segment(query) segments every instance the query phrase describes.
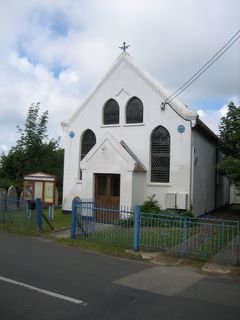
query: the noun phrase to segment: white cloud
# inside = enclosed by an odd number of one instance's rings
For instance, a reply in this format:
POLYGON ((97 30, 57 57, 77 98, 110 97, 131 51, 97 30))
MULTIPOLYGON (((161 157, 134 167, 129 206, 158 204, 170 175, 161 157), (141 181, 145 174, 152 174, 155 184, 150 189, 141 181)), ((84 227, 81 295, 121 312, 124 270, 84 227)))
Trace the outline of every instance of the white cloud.
MULTIPOLYGON (((201 120, 207 124, 211 130, 217 134, 219 133, 219 126, 221 118, 226 116, 226 115, 228 111, 228 105, 223 105, 223 106, 217 109, 206 109, 204 110, 200 109, 197 111, 201 120)), ((234 102, 235 105, 240 106, 240 99, 239 101, 236 97, 233 97, 228 99, 228 101, 230 101, 234 102)))
POLYGON ((10 66, 14 67, 17 70, 21 72, 31 73, 33 69, 33 66, 26 57, 22 58, 18 58, 16 52, 15 52, 11 54, 10 55, 8 60, 10 65, 10 66))
POLYGON ((60 80, 65 82, 68 83, 76 83, 79 79, 79 78, 78 74, 74 71, 70 69, 68 69, 66 70, 61 72, 59 76, 59 78, 60 80))
POLYGON ((221 117, 225 117, 228 111, 228 107, 229 106, 225 105, 223 107, 218 110, 218 112, 221 117))
POLYGON ((197 112, 200 117, 205 117, 206 116, 206 112, 204 110, 200 109, 198 110, 197 111, 197 112))

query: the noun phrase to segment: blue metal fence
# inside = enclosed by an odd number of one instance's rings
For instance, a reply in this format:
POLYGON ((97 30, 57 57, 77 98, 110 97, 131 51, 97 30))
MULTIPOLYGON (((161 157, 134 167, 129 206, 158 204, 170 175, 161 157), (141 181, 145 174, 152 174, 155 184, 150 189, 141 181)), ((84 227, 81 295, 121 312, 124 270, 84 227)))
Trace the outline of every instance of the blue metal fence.
POLYGON ((6 198, 0 198, 0 223, 6 223, 20 225, 25 223, 25 222, 27 218, 29 222, 32 218, 31 211, 29 210, 27 201, 23 200, 12 199, 6 198))
POLYGON ((140 206, 135 206, 134 209, 130 208, 122 207, 118 209, 109 208, 98 208, 94 200, 90 200, 84 201, 74 200, 72 206, 72 215, 71 238, 83 238, 105 243, 134 249, 136 252, 140 249, 157 250, 166 252, 170 254, 186 257, 195 257, 205 259, 212 259, 217 262, 232 264, 240 264, 240 254, 239 239, 240 233, 239 222, 213 219, 197 218, 180 216, 172 214, 153 214, 140 212, 140 206))
POLYGON ((239 221, 228 221, 213 219, 198 218, 182 217, 170 215, 146 214, 142 213, 140 223, 140 247, 161 250, 169 253, 186 257, 196 257, 206 259, 212 258, 217 262, 234 264, 238 264, 240 262, 239 239, 239 221))
POLYGON ((118 209, 112 208, 108 206, 108 208, 98 208, 94 200, 89 200, 79 201, 74 198, 72 205, 71 239, 73 239, 77 237, 91 239, 99 242, 112 244, 131 248, 133 241, 133 212, 130 208, 122 207, 118 209))
POLYGON ((3 225, 7 225, 16 226, 20 227, 23 232, 29 230, 31 231, 34 230, 42 231, 42 206, 41 199, 36 199, 35 204, 31 202, 24 200, 13 199, 5 198, 0 198, 0 223, 3 225), (36 206, 36 210, 32 210, 32 206, 36 206))

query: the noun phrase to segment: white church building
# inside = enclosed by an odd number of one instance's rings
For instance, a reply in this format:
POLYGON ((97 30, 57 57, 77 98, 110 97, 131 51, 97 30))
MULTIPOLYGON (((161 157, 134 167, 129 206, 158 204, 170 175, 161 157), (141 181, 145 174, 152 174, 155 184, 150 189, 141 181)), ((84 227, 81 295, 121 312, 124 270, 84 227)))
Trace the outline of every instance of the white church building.
POLYGON ((218 160, 217 143, 217 137, 199 118, 197 113, 189 109, 182 103, 175 99, 168 103, 161 105, 170 94, 154 79, 145 71, 135 63, 129 54, 124 51, 120 55, 98 85, 68 120, 62 122, 65 138, 64 180, 63 187, 63 211, 70 211, 73 197, 96 199, 97 204, 106 203, 117 206, 132 206, 136 204, 141 204, 150 196, 154 194, 162 209, 173 208, 185 210, 192 210, 195 216, 202 215, 228 203, 229 193, 228 181, 216 173, 216 164, 218 160))

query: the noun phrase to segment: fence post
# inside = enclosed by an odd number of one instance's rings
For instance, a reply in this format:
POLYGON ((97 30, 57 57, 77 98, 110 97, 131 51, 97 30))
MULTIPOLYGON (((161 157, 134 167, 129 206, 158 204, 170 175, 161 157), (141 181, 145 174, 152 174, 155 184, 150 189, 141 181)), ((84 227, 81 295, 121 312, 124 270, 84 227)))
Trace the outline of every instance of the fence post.
POLYGON ((133 247, 134 251, 138 251, 139 250, 140 228, 140 218, 141 214, 140 207, 139 205, 135 205, 134 208, 134 240, 133 247))
POLYGON ((77 203, 76 199, 73 199, 72 202, 72 212, 71 227, 71 239, 74 239, 76 234, 76 207, 77 203))
POLYGON ((187 232, 187 219, 188 218, 184 217, 184 233, 183 244, 183 248, 182 253, 184 257, 186 254, 186 246, 187 232))
POLYGON ((236 263, 235 263, 236 265, 240 264, 240 225, 238 220, 237 227, 237 238, 236 243, 237 241, 236 246, 236 263))
POLYGON ((220 261, 223 262, 224 260, 224 244, 225 228, 225 223, 223 219, 222 224, 222 235, 221 248, 221 252, 220 261))
POLYGON ((36 221, 37 229, 38 231, 42 231, 42 205, 41 200, 42 199, 38 198, 35 200, 36 208, 36 221))
POLYGON ((5 224, 5 220, 7 213, 7 198, 5 198, 4 201, 3 217, 3 221, 5 224))

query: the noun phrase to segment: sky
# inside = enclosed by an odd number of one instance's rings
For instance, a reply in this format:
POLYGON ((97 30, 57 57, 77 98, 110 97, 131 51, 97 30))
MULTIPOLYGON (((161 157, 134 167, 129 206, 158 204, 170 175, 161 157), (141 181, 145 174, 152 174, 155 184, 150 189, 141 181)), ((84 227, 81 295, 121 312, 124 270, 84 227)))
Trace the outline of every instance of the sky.
MULTIPOLYGON (((41 102, 41 113, 48 109, 49 114, 48 131, 50 139, 63 135, 60 123, 71 115, 86 97, 96 86, 121 52, 119 48, 125 40, 130 45, 128 52, 137 64, 147 71, 172 93, 202 67, 240 28, 240 0, 68 0, 0 0, 0 153, 7 153, 19 137, 16 126, 23 126, 26 119, 27 111, 31 103, 41 102)), ((226 115, 228 102, 232 101, 240 106, 240 39, 228 51, 193 84, 177 98, 193 110, 198 111, 200 118, 217 134, 220 117, 226 115)))

